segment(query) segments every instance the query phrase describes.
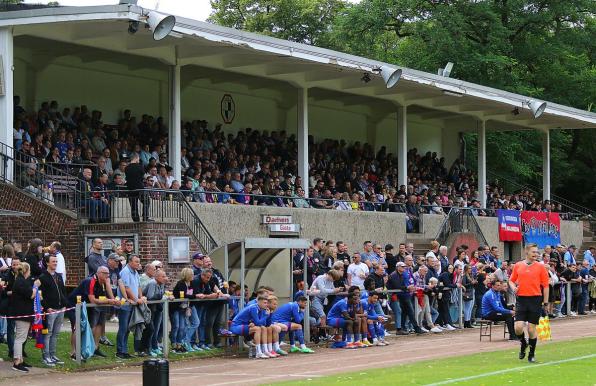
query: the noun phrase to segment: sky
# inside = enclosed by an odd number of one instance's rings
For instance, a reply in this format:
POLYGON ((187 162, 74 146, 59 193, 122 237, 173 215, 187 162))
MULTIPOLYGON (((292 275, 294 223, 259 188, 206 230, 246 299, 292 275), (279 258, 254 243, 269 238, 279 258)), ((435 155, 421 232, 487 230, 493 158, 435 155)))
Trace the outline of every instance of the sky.
MULTIPOLYGON (((157 9, 165 13, 186 17, 197 20, 205 21, 211 13, 210 0, 138 0, 138 5, 145 8, 156 9, 156 5, 158 5, 157 9)), ((119 0, 58 0, 60 5, 69 6, 86 6, 95 5, 118 4, 119 0)), ((32 4, 46 3, 51 0, 26 0, 23 2, 32 4)), ((352 2, 358 2, 361 0, 348 0, 352 2)))

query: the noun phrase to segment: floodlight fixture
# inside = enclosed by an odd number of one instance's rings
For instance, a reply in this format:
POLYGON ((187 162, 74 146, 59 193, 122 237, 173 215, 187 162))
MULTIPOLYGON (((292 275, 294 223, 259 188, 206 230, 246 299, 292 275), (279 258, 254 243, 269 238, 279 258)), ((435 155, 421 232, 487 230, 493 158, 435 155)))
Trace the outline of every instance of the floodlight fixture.
POLYGON ((153 33, 153 39, 158 41, 163 39, 171 33, 175 25, 177 19, 172 15, 166 15, 155 11, 151 11, 146 15, 147 19, 147 23, 149 27, 153 33))
POLYGON ((371 80, 370 74, 367 72, 365 72, 361 78, 362 83, 369 83, 371 80))
POLYGON ((402 70, 383 65, 379 68, 372 69, 374 73, 380 74, 385 82, 387 88, 391 88, 395 86, 398 82, 402 74, 402 70))
POLYGON ((450 77, 450 75, 454 65, 454 63, 450 62, 448 62, 445 67, 446 68, 439 68, 437 74, 440 76, 446 77, 450 77))
POLYGON ((532 112, 534 118, 539 118, 544 112, 547 106, 546 102, 537 101, 533 100, 529 100, 524 103, 524 104, 528 106, 532 112))
POLYGON ((132 35, 134 34, 138 31, 139 27, 139 23, 138 21, 130 20, 129 22, 128 29, 128 33, 132 35))

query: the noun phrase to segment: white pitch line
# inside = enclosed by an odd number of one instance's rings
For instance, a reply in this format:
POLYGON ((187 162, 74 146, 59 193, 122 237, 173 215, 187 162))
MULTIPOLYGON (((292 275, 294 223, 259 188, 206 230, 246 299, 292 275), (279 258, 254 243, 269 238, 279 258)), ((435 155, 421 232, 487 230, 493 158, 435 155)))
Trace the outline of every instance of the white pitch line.
POLYGON ((461 378, 451 379, 444 381, 428 384, 424 386, 435 386, 448 384, 465 381, 496 375, 517 371, 531 370, 533 368, 570 362, 585 359, 596 357, 596 353, 588 355, 560 360, 547 362, 536 364, 532 364, 525 366, 494 371, 461 378))

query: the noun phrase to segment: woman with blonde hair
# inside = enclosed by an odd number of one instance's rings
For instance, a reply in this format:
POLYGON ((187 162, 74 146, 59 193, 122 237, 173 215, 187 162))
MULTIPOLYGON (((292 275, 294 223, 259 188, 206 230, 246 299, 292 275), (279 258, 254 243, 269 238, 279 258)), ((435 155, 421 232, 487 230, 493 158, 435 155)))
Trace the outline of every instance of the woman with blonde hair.
MULTIPOLYGON (((176 302, 170 304, 171 328, 171 334, 172 350, 176 353, 193 352, 198 350, 192 348, 187 337, 190 330, 196 331, 199 325, 199 321, 195 307, 188 302, 176 302)), ((194 277, 193 270, 189 267, 182 269, 179 276, 180 280, 176 284, 173 290, 173 295, 175 299, 193 299, 195 296, 191 283, 194 277)))
POLYGON ((13 350, 13 370, 26 373, 29 372, 28 367, 32 367, 23 361, 23 345, 27 338, 31 323, 33 320, 33 299, 35 299, 38 289, 41 283, 37 280, 32 284, 30 279, 31 273, 31 269, 28 263, 22 262, 17 268, 15 274, 15 281, 12 290, 12 294, 10 304, 10 312, 15 320, 15 336, 13 350))

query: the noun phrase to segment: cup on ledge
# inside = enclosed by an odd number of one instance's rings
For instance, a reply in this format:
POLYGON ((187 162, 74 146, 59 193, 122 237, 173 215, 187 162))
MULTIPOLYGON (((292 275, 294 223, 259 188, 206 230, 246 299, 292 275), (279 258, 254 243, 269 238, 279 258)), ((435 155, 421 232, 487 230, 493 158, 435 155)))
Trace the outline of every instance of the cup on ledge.
POLYGON ((185 296, 185 295, 184 291, 180 291, 180 297, 182 300, 185 296))
POLYGON ((77 295, 77 304, 81 303, 82 301, 82 297, 81 295, 77 295))

